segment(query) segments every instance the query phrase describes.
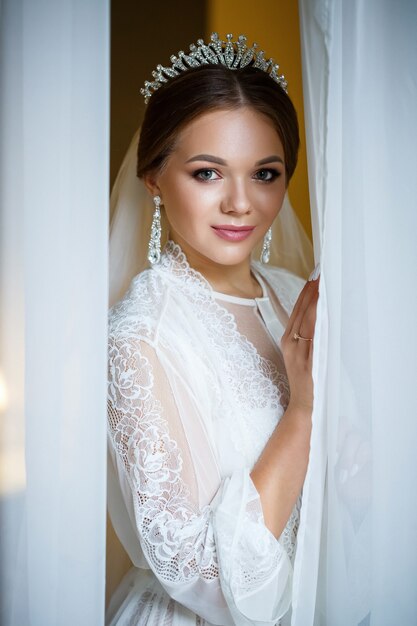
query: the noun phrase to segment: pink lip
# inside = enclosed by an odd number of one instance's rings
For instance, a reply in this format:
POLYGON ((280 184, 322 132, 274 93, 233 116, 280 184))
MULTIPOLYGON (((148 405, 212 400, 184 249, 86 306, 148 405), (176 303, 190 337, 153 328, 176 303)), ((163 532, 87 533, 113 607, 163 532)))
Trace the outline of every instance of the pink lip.
POLYGON ((217 226, 211 226, 217 235, 223 239, 230 241, 241 241, 247 238, 251 234, 255 227, 253 226, 242 226, 222 225, 217 226))

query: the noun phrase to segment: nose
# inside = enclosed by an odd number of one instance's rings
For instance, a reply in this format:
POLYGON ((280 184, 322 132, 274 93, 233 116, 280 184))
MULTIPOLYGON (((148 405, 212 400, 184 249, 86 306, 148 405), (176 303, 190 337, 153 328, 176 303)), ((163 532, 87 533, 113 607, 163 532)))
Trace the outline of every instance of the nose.
POLYGON ((239 215, 248 213, 251 209, 251 202, 244 181, 230 181, 225 190, 225 194, 221 203, 221 209, 223 213, 231 213, 239 215))

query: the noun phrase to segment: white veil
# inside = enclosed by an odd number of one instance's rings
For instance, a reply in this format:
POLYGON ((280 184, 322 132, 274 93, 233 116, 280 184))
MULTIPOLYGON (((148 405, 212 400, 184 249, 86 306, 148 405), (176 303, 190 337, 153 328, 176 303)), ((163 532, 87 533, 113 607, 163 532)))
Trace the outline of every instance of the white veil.
MULTIPOLYGON (((123 296, 133 277, 148 266, 147 255, 149 237, 154 207, 150 196, 143 183, 136 175, 136 155, 140 132, 139 128, 134 135, 121 166, 112 189, 110 205, 109 280, 109 305, 111 306, 123 296)), ((292 207, 286 193, 283 206, 273 225, 270 264, 286 268, 298 275, 307 278, 314 266, 312 245, 292 207)), ((254 253, 259 258, 261 246, 254 253)), ((166 237, 167 228, 162 230, 166 237)))

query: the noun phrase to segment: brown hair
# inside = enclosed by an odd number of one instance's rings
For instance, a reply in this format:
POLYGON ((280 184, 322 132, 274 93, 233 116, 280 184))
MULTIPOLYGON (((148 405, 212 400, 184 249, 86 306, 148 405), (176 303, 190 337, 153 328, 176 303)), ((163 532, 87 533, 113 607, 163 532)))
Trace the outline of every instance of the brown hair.
POLYGON ((175 147, 175 141, 180 131, 190 122, 202 114, 215 109, 234 109, 247 106, 269 118, 273 123, 283 145, 286 165, 286 179, 287 185, 296 167, 299 145, 299 132, 296 111, 288 95, 267 73, 252 66, 231 70, 222 65, 203 65, 189 70, 170 80, 156 91, 150 98, 143 121, 138 149, 137 175, 141 177, 150 172, 160 170, 175 147))

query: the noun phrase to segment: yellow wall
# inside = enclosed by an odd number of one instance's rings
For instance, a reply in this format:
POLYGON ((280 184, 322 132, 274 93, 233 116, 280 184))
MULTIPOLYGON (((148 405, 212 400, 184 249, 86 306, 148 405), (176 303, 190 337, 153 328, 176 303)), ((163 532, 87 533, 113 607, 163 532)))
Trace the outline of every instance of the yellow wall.
POLYGON ((261 0, 257 2, 250 0, 207 0, 206 36, 209 36, 213 31, 218 32, 222 39, 228 33, 235 35, 246 34, 249 44, 256 42, 264 49, 266 58, 273 57, 280 66, 280 70, 285 76, 288 82, 288 92, 297 110, 300 126, 301 145, 298 165, 289 187, 290 200, 310 238, 311 230, 305 140, 303 99, 302 93, 301 56, 299 30, 298 0, 261 0))

